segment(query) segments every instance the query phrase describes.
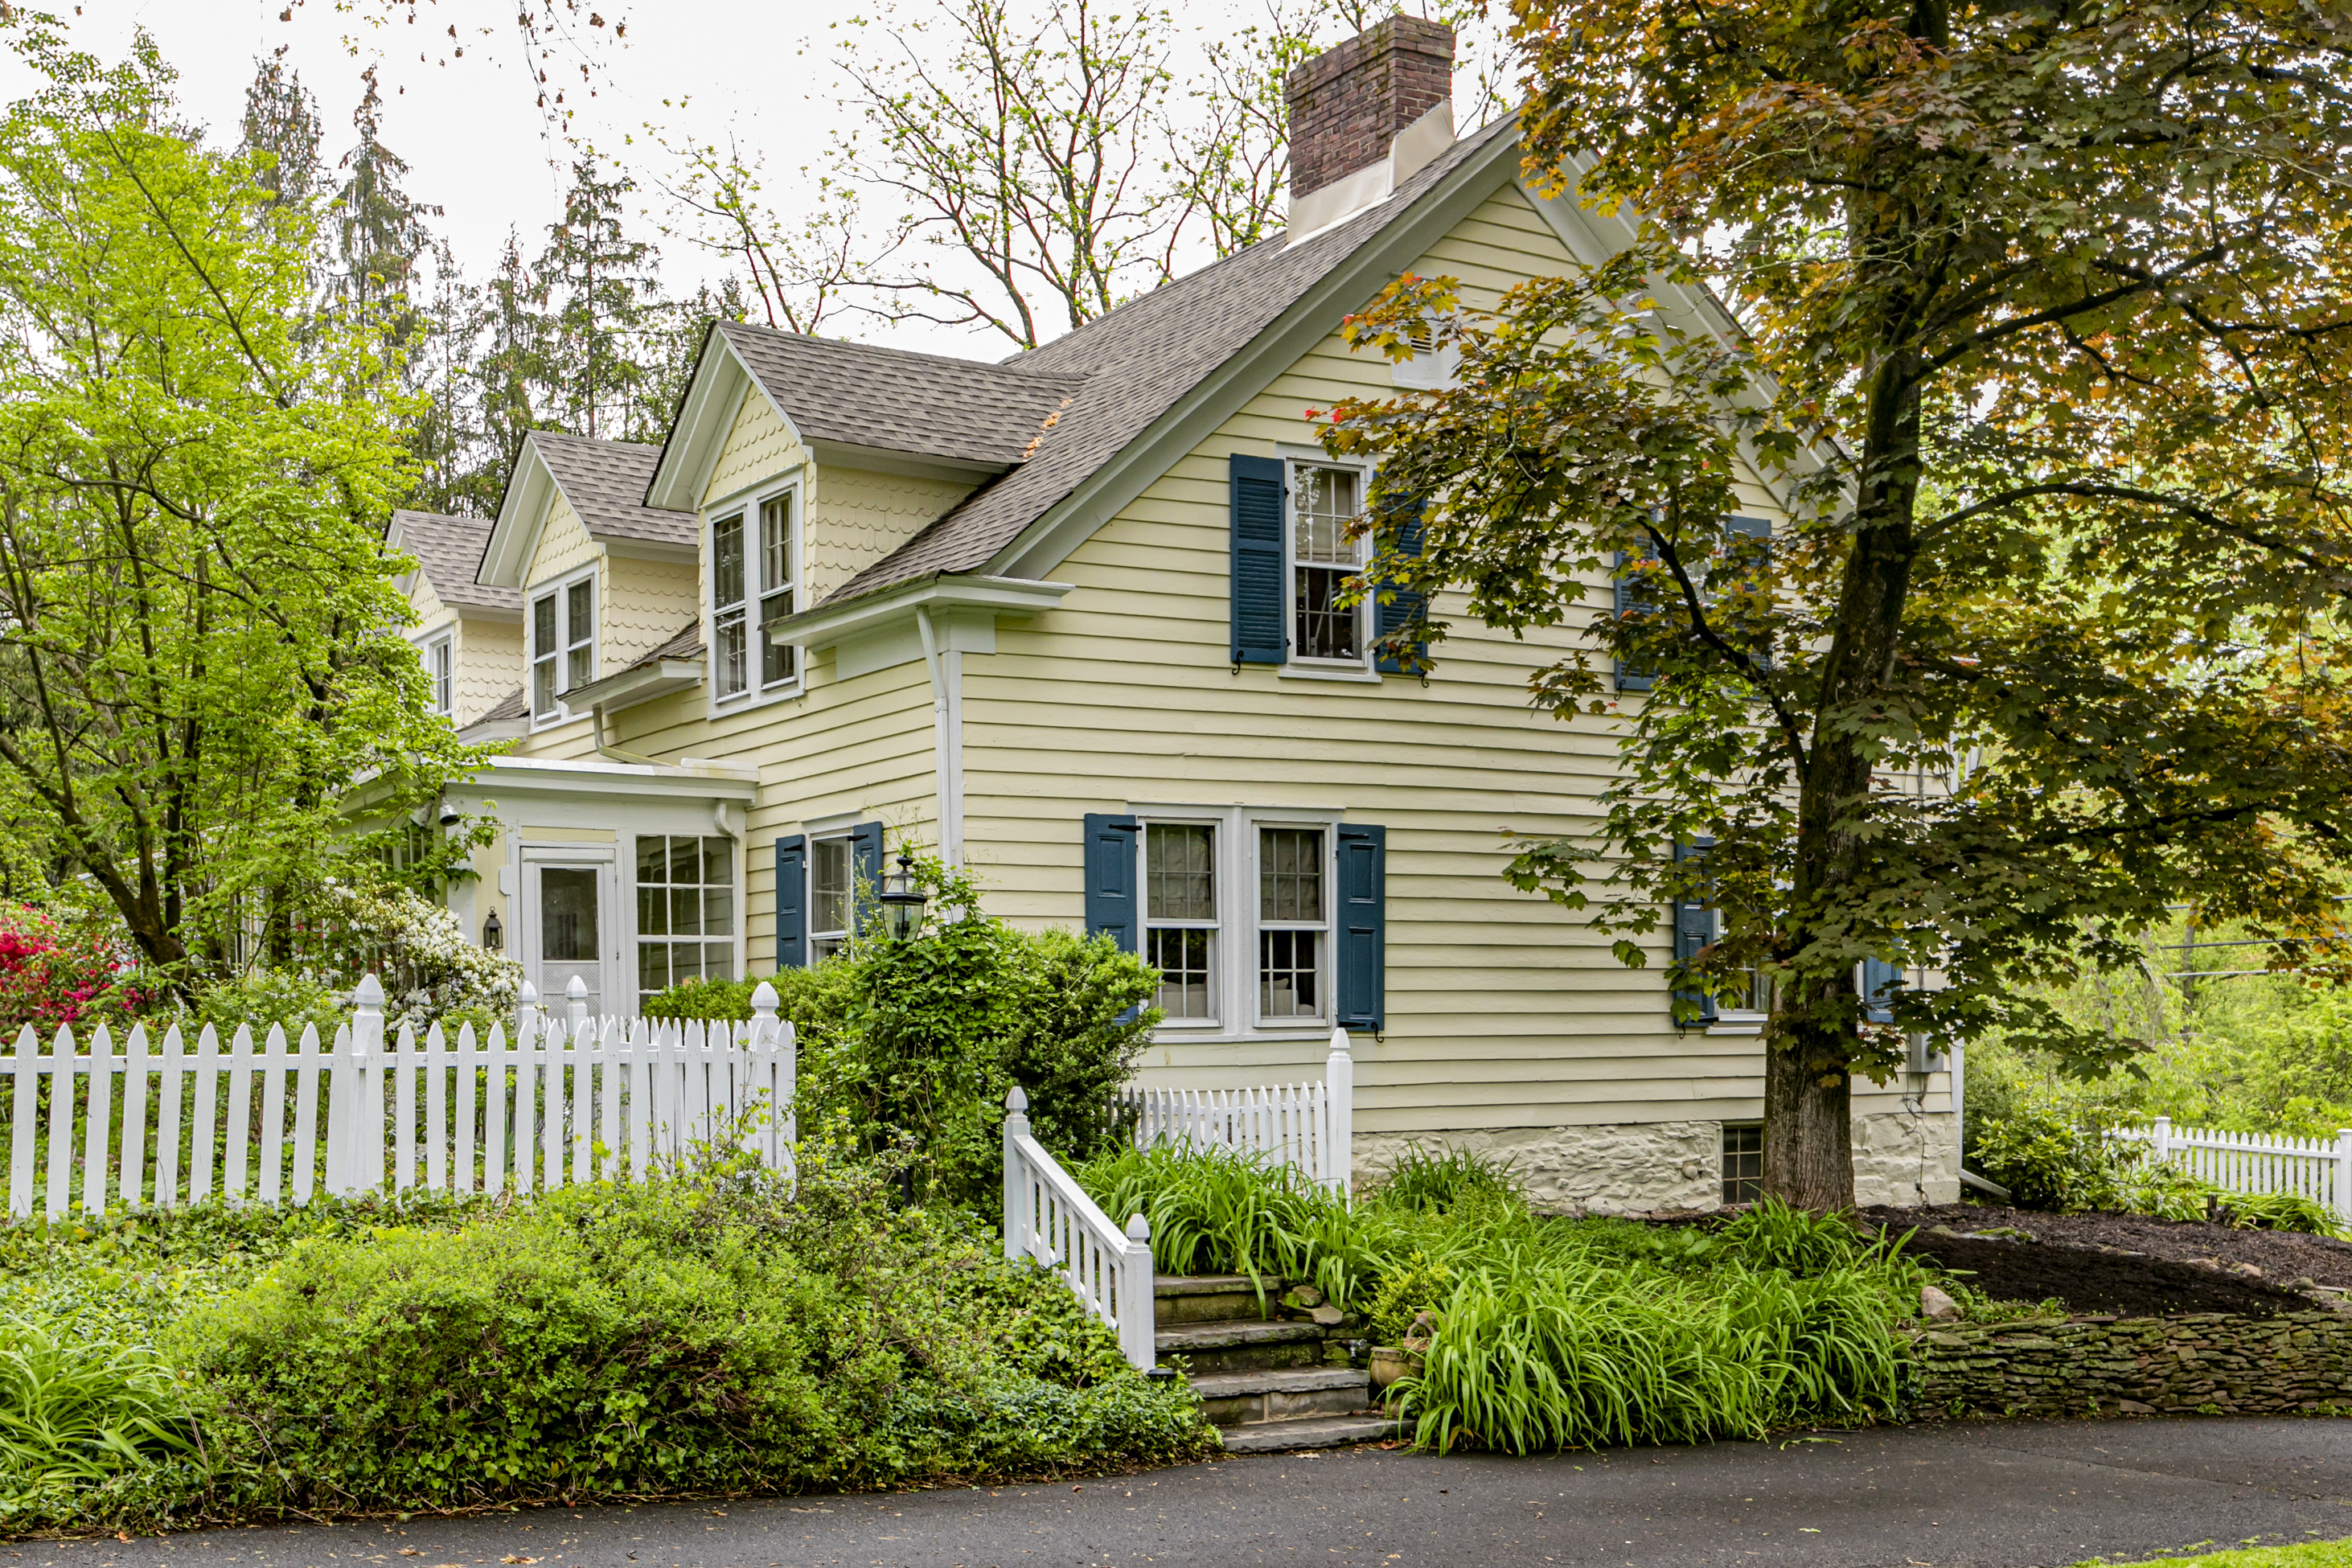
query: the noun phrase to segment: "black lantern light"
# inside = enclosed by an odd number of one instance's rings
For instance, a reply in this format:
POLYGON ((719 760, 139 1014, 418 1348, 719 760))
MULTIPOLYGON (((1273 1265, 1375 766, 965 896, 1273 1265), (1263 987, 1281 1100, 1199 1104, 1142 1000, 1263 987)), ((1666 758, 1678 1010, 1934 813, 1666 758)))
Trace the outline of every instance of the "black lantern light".
POLYGON ((912 858, 903 852, 898 858, 898 871, 891 880, 894 884, 880 893, 887 932, 892 940, 902 942, 912 939, 920 930, 927 898, 917 884, 912 858))
POLYGON ((503 940, 503 925, 498 913, 493 910, 486 918, 482 930, 482 944, 486 951, 496 952, 502 951, 503 940))

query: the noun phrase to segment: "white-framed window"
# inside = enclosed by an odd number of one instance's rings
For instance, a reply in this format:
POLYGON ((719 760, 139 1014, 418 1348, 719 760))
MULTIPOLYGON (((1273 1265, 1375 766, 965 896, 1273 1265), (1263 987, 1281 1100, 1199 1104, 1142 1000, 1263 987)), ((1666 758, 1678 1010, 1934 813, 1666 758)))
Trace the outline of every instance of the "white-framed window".
POLYGON ((1349 537, 1349 525, 1363 510, 1368 475, 1359 467, 1293 460, 1290 467, 1289 522, 1286 533, 1286 580, 1290 595, 1288 632, 1292 662, 1359 669, 1369 668, 1369 606, 1363 603, 1341 605, 1346 584, 1364 568, 1368 539, 1349 537))
POLYGON ((797 587, 800 566, 800 495, 795 485, 720 513, 709 524, 709 580, 712 690, 715 701, 725 704, 793 686, 799 678, 798 651, 793 645, 772 638, 761 628, 765 622, 793 614, 800 605, 797 587))
POLYGON ((1156 1003, 1168 1021, 1213 1024, 1218 1016, 1217 958, 1219 951, 1218 827, 1212 823, 1146 822, 1141 832, 1145 895, 1145 959, 1161 973, 1156 1003))
POLYGON ((694 978, 734 979, 736 921, 735 840, 720 836, 636 835, 635 868, 638 977, 640 1002, 680 981, 694 978))
POLYGON ((1163 1028, 1224 1037, 1328 1026, 1337 1014, 1333 1005, 1338 815, 1288 808, 1138 806, 1138 851, 1142 895, 1140 955, 1161 973, 1155 1004, 1163 1014, 1163 1028))
POLYGON ((816 838, 810 844, 809 865, 810 888, 809 918, 810 963, 815 963, 838 952, 848 939, 855 895, 853 838, 845 836, 816 838))
POLYGON ((1286 1024, 1322 1020, 1329 1016, 1330 899, 1333 878, 1330 836, 1322 826, 1259 824, 1255 831, 1259 896, 1257 958, 1258 1017, 1263 1023, 1286 1024))
POLYGON ((559 583, 530 596, 528 615, 530 710, 534 723, 547 723, 562 716, 561 699, 565 692, 585 686, 595 679, 595 578, 593 569, 568 582, 559 583))
POLYGON ((454 710, 454 679, 453 633, 444 631, 423 644, 421 654, 428 679, 428 707, 433 713, 449 716, 454 710))

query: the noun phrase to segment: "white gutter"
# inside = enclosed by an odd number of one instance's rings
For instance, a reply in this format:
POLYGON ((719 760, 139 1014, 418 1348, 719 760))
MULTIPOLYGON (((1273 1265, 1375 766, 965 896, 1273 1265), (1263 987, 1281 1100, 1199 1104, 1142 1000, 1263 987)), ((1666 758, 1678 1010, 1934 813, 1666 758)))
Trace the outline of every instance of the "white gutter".
POLYGON ((933 692, 936 800, 941 857, 950 865, 961 865, 963 842, 963 763, 961 697, 961 650, 941 647, 928 603, 915 605, 916 620, 933 692))

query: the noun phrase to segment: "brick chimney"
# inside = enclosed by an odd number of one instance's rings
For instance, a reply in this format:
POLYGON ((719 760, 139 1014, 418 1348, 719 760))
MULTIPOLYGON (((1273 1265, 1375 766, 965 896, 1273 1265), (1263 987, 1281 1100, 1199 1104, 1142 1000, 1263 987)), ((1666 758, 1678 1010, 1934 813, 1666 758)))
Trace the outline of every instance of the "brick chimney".
POLYGON ((1387 196, 1398 184, 1442 153, 1453 141, 1451 79, 1456 37, 1452 28, 1400 14, 1295 68, 1285 80, 1289 125, 1290 189, 1289 230, 1294 239, 1319 230, 1387 196))

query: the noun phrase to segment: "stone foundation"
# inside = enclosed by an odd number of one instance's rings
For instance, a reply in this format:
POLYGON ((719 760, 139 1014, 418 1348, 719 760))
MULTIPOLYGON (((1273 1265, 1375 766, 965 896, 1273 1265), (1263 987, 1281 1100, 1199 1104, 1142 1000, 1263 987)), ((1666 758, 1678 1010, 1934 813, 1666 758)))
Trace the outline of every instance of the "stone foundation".
MULTIPOLYGON (((1548 1213, 1633 1213, 1663 1208, 1718 1207, 1722 1193, 1721 1121, 1687 1121, 1402 1133, 1356 1133, 1352 1149, 1354 1177, 1360 1187, 1377 1180, 1411 1143, 1434 1149, 1463 1149, 1496 1160, 1509 1160, 1538 1210, 1548 1213)), ((1853 1135, 1856 1200, 1862 1205, 1958 1202, 1958 1131, 1948 1112, 1918 1116, 1890 1111, 1856 1116, 1853 1135)))
POLYGON ((2352 1415, 2352 1318, 2328 1310, 2264 1319, 2210 1314, 2159 1319, 2104 1319, 1962 1326, 1922 1331, 1913 1338, 1917 1381, 1912 1400, 1914 1415, 2067 1416, 2168 1414, 2251 1415, 2340 1410, 2352 1415))

